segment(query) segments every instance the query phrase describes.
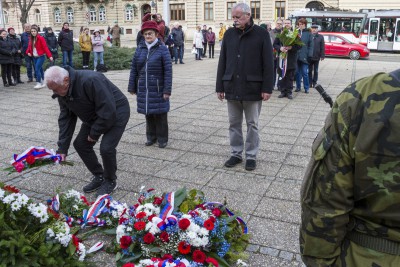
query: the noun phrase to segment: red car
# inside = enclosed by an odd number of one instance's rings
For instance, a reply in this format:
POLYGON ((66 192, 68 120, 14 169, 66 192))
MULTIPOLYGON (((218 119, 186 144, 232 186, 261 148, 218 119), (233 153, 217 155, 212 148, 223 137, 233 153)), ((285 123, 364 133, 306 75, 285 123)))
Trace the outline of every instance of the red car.
POLYGON ((366 46, 359 44, 353 43, 341 36, 337 34, 331 33, 319 33, 324 36, 325 46, 325 56, 332 56, 349 57, 350 59, 354 59, 365 58, 369 57, 370 51, 366 46))

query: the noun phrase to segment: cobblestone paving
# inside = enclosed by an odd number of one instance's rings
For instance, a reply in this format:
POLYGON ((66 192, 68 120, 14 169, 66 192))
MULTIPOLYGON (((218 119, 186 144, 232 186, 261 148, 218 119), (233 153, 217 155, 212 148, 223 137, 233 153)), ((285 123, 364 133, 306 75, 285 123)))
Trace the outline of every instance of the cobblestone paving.
MULTIPOLYGON (((129 71, 111 71, 105 74, 130 98, 132 114, 125 133, 118 148, 118 178, 119 188, 112 196, 124 202, 133 203, 136 194, 141 186, 152 187, 163 191, 174 190, 181 186, 202 189, 210 200, 227 202, 234 210, 239 210, 248 223, 251 240, 249 266, 303 266, 299 253, 298 234, 300 215, 299 193, 303 177, 310 155, 310 148, 315 137, 325 120, 329 107, 321 98, 316 90, 311 89, 309 94, 302 92, 294 93, 294 100, 277 99, 278 92, 274 91, 271 100, 263 104, 259 125, 261 141, 257 170, 251 172, 245 171, 243 164, 229 170, 222 165, 229 158, 228 124, 226 102, 218 101, 215 92, 215 81, 218 58, 196 61, 188 52, 185 56, 185 65, 173 65, 173 87, 169 117, 170 137, 167 149, 160 149, 155 146, 145 148, 145 117, 137 113, 134 98, 126 92, 129 75, 129 71)), ((57 101, 51 99, 51 93, 48 89, 33 90, 34 83, 0 89, 0 169, 7 167, 13 153, 20 153, 31 145, 43 146, 56 149, 58 130, 57 120, 59 109, 57 101)), ((81 191, 84 184, 88 182, 91 176, 71 146, 69 160, 74 161, 75 166, 46 166, 19 174, 8 174, 0 171, 0 181, 19 187, 27 195, 43 202, 58 189, 64 190, 71 188, 81 191)), ((378 62, 370 60, 358 60, 354 66, 352 60, 329 58, 321 62, 319 81, 333 98, 351 82, 353 75, 357 79, 381 71, 391 71, 398 67, 397 62, 378 62), (352 75, 355 66, 356 72, 352 75)), ((97 253, 92 260, 99 266, 115 266, 112 256, 105 253, 97 253)), ((94 196, 88 195, 93 200, 94 196)))

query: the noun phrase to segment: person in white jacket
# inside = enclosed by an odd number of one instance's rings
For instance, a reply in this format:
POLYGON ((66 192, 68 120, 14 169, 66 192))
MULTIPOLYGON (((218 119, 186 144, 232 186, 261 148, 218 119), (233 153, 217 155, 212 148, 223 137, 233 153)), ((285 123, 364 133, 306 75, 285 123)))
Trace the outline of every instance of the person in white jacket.
POLYGON ((195 56, 196 60, 202 60, 201 55, 202 57, 203 45, 203 35, 201 31, 201 27, 199 26, 196 27, 196 32, 194 33, 193 42, 193 47, 197 49, 197 53, 195 56))
POLYGON ((91 37, 92 41, 93 52, 94 56, 94 71, 98 70, 97 69, 98 59, 100 59, 100 64, 104 65, 104 61, 103 57, 104 51, 104 39, 100 34, 100 33, 99 29, 95 29, 94 33, 93 31, 93 36, 91 37))

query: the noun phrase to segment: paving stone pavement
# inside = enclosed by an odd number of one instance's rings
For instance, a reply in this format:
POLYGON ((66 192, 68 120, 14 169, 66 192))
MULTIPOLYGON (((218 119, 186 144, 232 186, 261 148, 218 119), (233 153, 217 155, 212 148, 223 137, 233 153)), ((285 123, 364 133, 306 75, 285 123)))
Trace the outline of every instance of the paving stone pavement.
MULTIPOLYGON (((201 189, 210 200, 227 202, 230 207, 239 211, 247 221, 251 238, 249 266, 303 266, 299 253, 298 232, 300 217, 299 193, 313 140, 323 124, 329 109, 316 90, 311 89, 309 94, 302 92, 294 93, 294 100, 277 99, 278 92, 274 91, 272 98, 263 104, 259 125, 261 140, 257 169, 251 172, 245 171, 244 164, 229 169, 222 166, 229 156, 228 123, 226 102, 218 101, 215 92, 215 81, 218 58, 198 61, 187 51, 184 64, 173 65, 173 89, 171 99, 171 110, 168 116, 170 132, 168 147, 160 150, 157 146, 145 147, 145 120, 143 115, 137 114, 135 99, 126 92, 130 71, 111 71, 105 74, 111 80, 130 98, 132 113, 126 131, 118 147, 118 189, 112 196, 124 202, 133 203, 141 186, 151 187, 164 191, 174 190, 182 186, 201 189)), ((0 88, 0 169, 7 167, 13 153, 20 153, 32 145, 56 148, 58 133, 57 119, 59 111, 58 102, 50 98, 51 92, 47 89, 33 90, 34 84, 26 84, 15 87, 0 88)), ((68 159, 75 162, 75 166, 46 166, 21 173, 8 174, 0 170, 0 181, 19 187, 29 196, 44 202, 58 189, 64 190, 72 188, 80 191, 91 176, 72 147, 68 159)), ((398 63, 367 60, 352 61, 347 59, 328 58, 320 63, 319 81, 334 99, 353 78, 357 79, 382 71, 391 71, 399 67, 398 63)), ((99 266, 115 266, 112 255, 98 252, 92 259, 99 266)), ((94 194, 88 194, 90 199, 94 200, 94 194)))

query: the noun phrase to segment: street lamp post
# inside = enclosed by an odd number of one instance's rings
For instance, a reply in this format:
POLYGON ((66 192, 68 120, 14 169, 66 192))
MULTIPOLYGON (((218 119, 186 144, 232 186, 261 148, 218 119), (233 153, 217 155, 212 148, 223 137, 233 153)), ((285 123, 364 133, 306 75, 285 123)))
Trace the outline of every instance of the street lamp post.
POLYGON ((1 25, 3 29, 5 29, 5 25, 4 16, 2 4, 3 4, 3 0, 0 0, 0 13, 1 25))

